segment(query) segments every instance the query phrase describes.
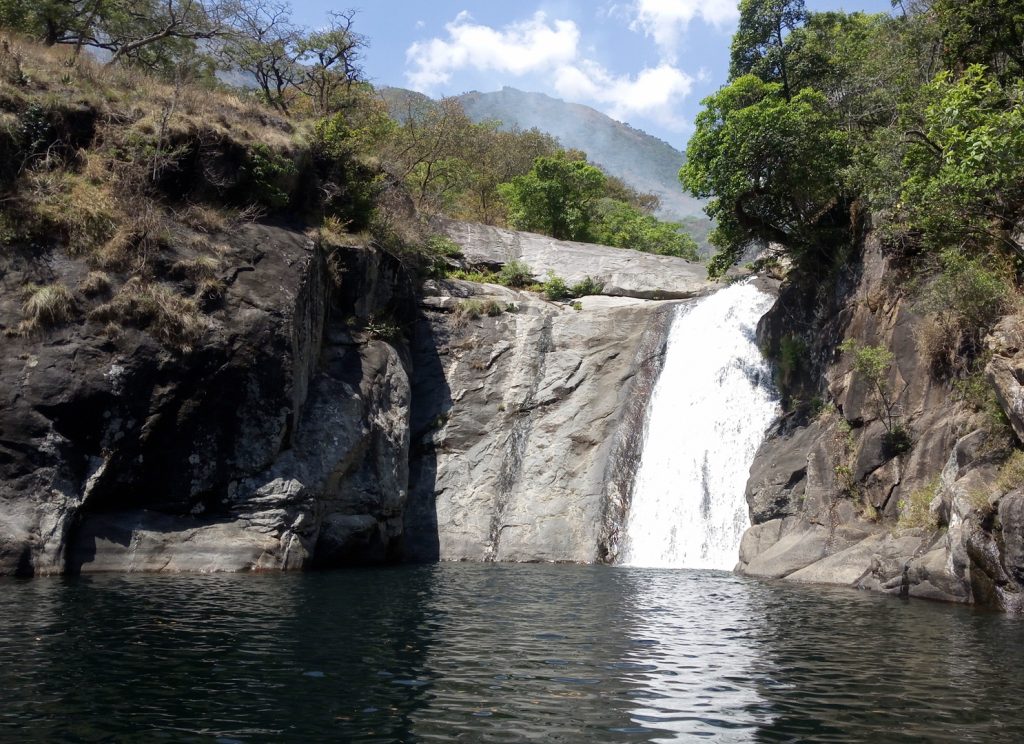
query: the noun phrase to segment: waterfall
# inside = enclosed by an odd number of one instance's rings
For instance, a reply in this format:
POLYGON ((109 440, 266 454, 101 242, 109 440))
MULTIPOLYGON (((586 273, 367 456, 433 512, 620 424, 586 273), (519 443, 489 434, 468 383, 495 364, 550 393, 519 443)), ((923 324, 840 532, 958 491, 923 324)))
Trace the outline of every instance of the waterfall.
POLYGON ((756 324, 772 304, 773 298, 749 282, 732 285, 696 302, 680 306, 669 330, 664 367, 650 399, 644 444, 625 530, 624 563, 637 566, 730 569, 737 563, 740 539, 749 522, 745 486, 750 466, 768 425, 778 415, 778 404, 772 388, 770 373, 755 341, 756 324))

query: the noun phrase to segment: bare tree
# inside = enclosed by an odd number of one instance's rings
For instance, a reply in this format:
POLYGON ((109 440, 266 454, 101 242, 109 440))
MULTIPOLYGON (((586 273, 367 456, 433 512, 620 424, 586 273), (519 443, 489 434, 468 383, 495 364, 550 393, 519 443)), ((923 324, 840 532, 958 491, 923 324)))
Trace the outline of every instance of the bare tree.
POLYGON ((287 90, 295 85, 300 75, 297 62, 297 45, 299 35, 290 22, 290 5, 276 0, 248 0, 237 7, 234 31, 222 46, 222 54, 233 67, 251 75, 267 101, 284 113, 288 114, 287 90))
POLYGON ((322 115, 327 113, 334 107, 339 91, 349 91, 352 85, 362 79, 361 55, 368 42, 365 36, 353 31, 353 22, 357 11, 349 10, 342 12, 330 12, 330 22, 324 29, 306 34, 298 43, 297 58, 301 65, 300 91, 310 98, 315 112, 322 115))

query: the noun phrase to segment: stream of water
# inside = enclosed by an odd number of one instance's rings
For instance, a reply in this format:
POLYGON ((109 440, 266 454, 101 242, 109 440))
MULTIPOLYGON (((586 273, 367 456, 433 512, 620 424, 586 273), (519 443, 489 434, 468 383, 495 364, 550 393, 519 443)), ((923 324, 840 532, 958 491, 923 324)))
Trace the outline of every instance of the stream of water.
POLYGON ((736 563, 741 536, 750 523, 744 491, 751 464, 766 429, 779 412, 769 370, 755 341, 757 323, 775 299, 751 283, 738 283, 678 309, 667 339, 665 363, 649 403, 644 447, 627 520, 624 563, 633 566, 732 569, 736 563))

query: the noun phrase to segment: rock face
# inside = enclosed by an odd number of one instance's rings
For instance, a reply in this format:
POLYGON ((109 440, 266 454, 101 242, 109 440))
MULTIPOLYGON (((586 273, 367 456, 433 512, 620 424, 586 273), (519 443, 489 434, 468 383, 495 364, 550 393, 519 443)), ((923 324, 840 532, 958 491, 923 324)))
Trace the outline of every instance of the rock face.
MULTIPOLYGON (((326 252, 294 229, 252 224, 223 239, 224 301, 205 316, 204 340, 188 353, 168 352, 145 329, 106 327, 86 316, 36 337, 7 337, 0 379, 0 575, 123 571, 221 571, 299 569, 402 559, 552 560, 587 561, 614 559, 641 439, 647 398, 660 368, 664 335, 675 303, 606 296, 585 298, 577 305, 547 302, 535 294, 463 282, 435 283, 418 296, 398 261, 363 246, 326 252), (495 302, 500 313, 471 318, 463 306, 467 298, 495 302)), ((614 249, 556 243, 534 236, 462 226, 474 236, 466 260, 500 266, 515 245, 540 275, 551 268, 572 282, 589 275, 606 282, 605 294, 691 296, 708 290, 698 268, 684 261, 614 249)), ((14 327, 20 318, 19 289, 29 281, 77 283, 88 267, 55 254, 41 263, 10 256, 1 272, 0 329, 14 327)))
POLYGON ((414 560, 557 561, 593 562, 616 551, 615 518, 608 518, 609 510, 620 510, 632 484, 633 470, 622 465, 624 451, 636 446, 644 409, 662 360, 664 339, 674 304, 598 297, 584 298, 578 311, 568 304, 547 303, 536 296, 491 285, 459 283, 438 289, 444 294, 424 298, 418 346, 414 349, 413 476, 405 536, 407 555, 414 560), (460 318, 460 295, 498 303, 507 310, 494 317, 460 318), (419 362, 437 351, 434 365, 419 362))
POLYGON ((707 292, 709 287, 704 266, 669 256, 662 256, 602 246, 557 240, 543 235, 514 231, 478 224, 448 221, 442 224, 446 232, 459 246, 467 264, 497 268, 508 261, 517 260, 523 262, 532 269, 537 280, 543 281, 547 272, 551 271, 571 285, 589 277, 603 284, 602 294, 650 299, 681 299, 694 297, 707 292))
MULTIPOLYGON (((1018 518, 1020 491, 1006 492, 997 475, 998 446, 983 414, 974 413, 949 386, 935 380, 914 342, 922 320, 891 278, 895 270, 876 239, 867 237, 860 263, 837 283, 834 292, 784 285, 778 302, 758 327, 761 344, 777 360, 783 347, 801 350, 800 365, 787 365, 791 412, 770 431, 752 466, 746 493, 753 525, 744 537, 737 571, 747 575, 803 582, 841 584, 902 595, 991 605, 1014 611, 1021 607, 1021 524, 1018 518), (910 448, 904 452, 892 446, 879 398, 852 369, 851 354, 837 349, 846 340, 889 348, 895 356, 885 385, 895 405, 895 420, 910 432, 910 448), (825 404, 808 405, 812 395, 825 404)), ((1020 401, 1024 399, 1021 318, 1006 318, 992 335, 993 357, 986 373, 1019 437, 1022 433, 1020 401)))
MULTIPOLYGON (((362 249, 346 252, 349 283, 373 274, 377 286, 343 286, 333 301, 324 253, 301 233, 275 226, 253 225, 232 236, 224 254, 226 291, 222 307, 209 315, 204 341, 190 354, 170 353, 142 331, 124 327, 114 336, 98 322, 83 320, 49 332, 44 338, 7 338, 0 374, 0 575, 120 570, 184 570, 213 571, 303 567, 381 558, 395 551, 406 493, 410 399, 407 365, 395 348, 381 341, 358 340, 336 319, 359 313, 355 300, 372 309, 386 306, 401 283, 395 270, 374 264, 380 257, 362 249)), ((25 265, 14 259, 3 268, 4 296, 11 299, 28 279, 75 281, 74 264, 25 265)), ((0 320, 9 327, 17 316, 17 304, 8 300, 0 309, 0 320)))

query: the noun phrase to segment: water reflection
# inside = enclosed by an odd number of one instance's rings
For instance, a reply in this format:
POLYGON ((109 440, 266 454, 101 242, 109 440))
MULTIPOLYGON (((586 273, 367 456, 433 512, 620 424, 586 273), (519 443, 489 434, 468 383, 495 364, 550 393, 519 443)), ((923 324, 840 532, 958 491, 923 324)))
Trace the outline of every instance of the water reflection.
POLYGON ((1024 721, 1018 703, 1023 692, 1024 632, 1018 619, 953 607, 852 592, 757 583, 722 573, 564 566, 438 565, 296 576, 120 576, 0 582, 0 739, 26 741, 282 741, 661 742, 711 738, 717 741, 1018 740, 1024 721))
POLYGON ((633 681, 640 684, 632 696, 642 703, 630 712, 635 723, 673 733, 675 737, 656 734, 649 740, 657 742, 712 735, 719 741, 748 741, 759 724, 771 723, 773 717, 754 686, 750 685, 750 668, 757 662, 757 650, 751 641, 751 626, 760 615, 750 600, 749 585, 724 573, 648 571, 636 570, 625 575, 635 589, 629 615, 632 646, 626 658, 642 670, 633 681))

